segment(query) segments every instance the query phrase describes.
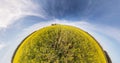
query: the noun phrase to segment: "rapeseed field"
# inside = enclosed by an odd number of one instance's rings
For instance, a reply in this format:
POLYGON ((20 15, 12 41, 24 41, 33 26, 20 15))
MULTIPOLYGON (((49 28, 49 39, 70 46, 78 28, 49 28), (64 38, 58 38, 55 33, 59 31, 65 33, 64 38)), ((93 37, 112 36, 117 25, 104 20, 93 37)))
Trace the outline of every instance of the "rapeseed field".
POLYGON ((48 26, 36 31, 28 36, 28 37, 23 40, 21 44, 17 48, 12 60, 12 63, 107 63, 107 60, 104 52, 102 48, 99 44, 91 35, 84 31, 80 29, 73 26, 63 25, 56 24, 54 25, 48 26))

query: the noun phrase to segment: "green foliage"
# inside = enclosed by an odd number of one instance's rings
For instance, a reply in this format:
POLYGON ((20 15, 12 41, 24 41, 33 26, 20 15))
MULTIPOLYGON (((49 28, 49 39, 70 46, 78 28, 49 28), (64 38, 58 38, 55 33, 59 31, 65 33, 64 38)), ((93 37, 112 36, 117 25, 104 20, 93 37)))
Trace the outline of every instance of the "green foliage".
POLYGON ((35 32, 26 38, 21 44, 16 52, 14 57, 12 63, 107 63, 106 58, 104 54, 102 49, 95 39, 94 39, 87 33, 82 30, 71 26, 61 25, 54 25, 52 26, 46 27, 39 30, 35 32))

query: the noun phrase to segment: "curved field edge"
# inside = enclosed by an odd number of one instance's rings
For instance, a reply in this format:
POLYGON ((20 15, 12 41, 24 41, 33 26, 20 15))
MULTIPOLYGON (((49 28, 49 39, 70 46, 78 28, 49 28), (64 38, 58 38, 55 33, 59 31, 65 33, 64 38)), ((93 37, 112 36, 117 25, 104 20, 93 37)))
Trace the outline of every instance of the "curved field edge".
MULTIPOLYGON (((76 32, 80 33, 79 32, 82 32, 84 35, 88 37, 91 37, 90 40, 92 40, 94 44, 96 44, 95 46, 97 47, 98 50, 102 51, 101 53, 98 54, 104 54, 100 56, 105 57, 105 60, 107 60, 105 56, 105 54, 102 47, 100 45, 90 34, 78 28, 73 26, 69 26, 69 25, 54 25, 54 26, 48 26, 48 27, 45 27, 39 30, 38 29, 39 33, 42 33, 45 29, 48 29, 53 27, 63 27, 63 28, 66 28, 66 27, 72 29, 72 30, 76 30, 76 32), (99 48, 99 47, 101 47, 99 48), (99 47, 98 47, 99 46, 99 47)), ((26 42, 25 41, 29 40, 31 38, 34 36, 38 34, 38 32, 36 31, 31 34, 24 39, 17 48, 14 54, 12 59, 12 62, 14 62, 14 58, 16 58, 19 57, 19 53, 22 53, 22 52, 20 52, 21 47, 24 46, 24 44, 26 44, 26 42), (17 55, 16 57, 15 55, 17 55), (19 52, 19 53, 16 52, 19 52)), ((108 62, 106 61, 106 63, 108 62)), ((16 61, 16 60, 15 61, 16 61)))

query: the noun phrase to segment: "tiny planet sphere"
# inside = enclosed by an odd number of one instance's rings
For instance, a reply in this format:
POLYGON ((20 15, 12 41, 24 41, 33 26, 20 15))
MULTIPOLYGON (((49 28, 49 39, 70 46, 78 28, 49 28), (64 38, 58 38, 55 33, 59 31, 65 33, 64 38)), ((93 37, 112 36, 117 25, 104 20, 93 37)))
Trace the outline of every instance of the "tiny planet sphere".
POLYGON ((12 63, 108 63, 108 58, 107 60, 106 54, 103 49, 97 41, 88 33, 76 27, 67 25, 53 24, 50 26, 48 26, 38 30, 34 32, 25 38, 18 47, 15 52, 12 59, 12 63))

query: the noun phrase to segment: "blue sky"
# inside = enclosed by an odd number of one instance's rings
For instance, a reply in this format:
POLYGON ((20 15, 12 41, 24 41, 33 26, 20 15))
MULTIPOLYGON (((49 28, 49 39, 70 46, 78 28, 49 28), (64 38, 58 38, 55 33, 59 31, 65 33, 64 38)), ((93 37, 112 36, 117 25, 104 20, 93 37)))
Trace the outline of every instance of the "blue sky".
POLYGON ((51 25, 52 23, 56 23, 70 25, 78 27, 88 32, 100 43, 103 48, 103 49, 107 51, 111 58, 113 63, 119 63, 120 61, 120 39, 120 17, 119 19, 120 13, 120 0, 10 0, 12 1, 6 0, 0 0, 0 63, 10 63, 11 59, 16 48, 23 39, 28 35, 34 31, 44 27, 47 26, 51 25))

